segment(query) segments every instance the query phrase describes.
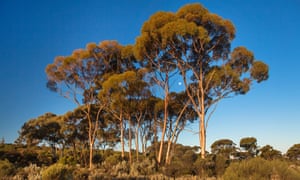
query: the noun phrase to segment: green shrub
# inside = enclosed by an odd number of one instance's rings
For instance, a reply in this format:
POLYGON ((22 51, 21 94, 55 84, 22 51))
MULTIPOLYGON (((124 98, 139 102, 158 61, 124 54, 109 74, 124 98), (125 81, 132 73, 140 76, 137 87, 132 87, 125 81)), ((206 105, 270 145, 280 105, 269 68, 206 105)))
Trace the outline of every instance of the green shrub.
POLYGON ((66 155, 62 157, 61 157, 58 162, 62 164, 69 165, 76 165, 77 163, 77 162, 74 156, 70 155, 66 155))
POLYGON ((107 157, 103 163, 103 165, 106 169, 110 170, 112 166, 114 166, 118 164, 120 161, 121 163, 121 156, 118 154, 114 154, 112 155, 107 157))
POLYGON ((204 159, 203 159, 200 157, 195 161, 193 165, 194 171, 194 173, 202 178, 204 178, 211 177, 215 175, 215 163, 213 159, 214 158, 210 156, 204 159))
POLYGON ((154 159, 153 159, 146 158, 139 162, 133 162, 130 167, 130 175, 135 176, 145 175, 149 175, 155 173, 157 168, 156 167, 156 163, 154 159))
POLYGON ((0 177, 10 176, 14 174, 15 170, 15 168, 13 164, 6 159, 4 160, 0 160, 0 177))
POLYGON ((50 166, 46 169, 42 171, 42 179, 45 180, 66 180, 73 179, 73 174, 72 176, 73 170, 69 166, 58 163, 57 163, 50 166))
POLYGON ((288 163, 280 160, 269 161, 259 158, 254 158, 249 160, 245 160, 240 162, 233 163, 227 168, 223 177, 224 180, 230 180, 235 179, 244 180, 253 179, 268 180, 273 178, 280 179, 296 180, 300 179, 300 173, 293 169, 289 167, 288 163))

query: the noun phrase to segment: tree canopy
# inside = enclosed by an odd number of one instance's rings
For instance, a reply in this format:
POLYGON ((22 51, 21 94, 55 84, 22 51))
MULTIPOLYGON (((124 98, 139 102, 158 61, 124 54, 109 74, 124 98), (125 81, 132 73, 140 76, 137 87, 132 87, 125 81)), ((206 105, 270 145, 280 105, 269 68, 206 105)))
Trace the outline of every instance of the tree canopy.
MULTIPOLYGON (((87 134, 90 150, 90 169, 92 165, 93 147, 100 134, 101 125, 108 119, 119 127, 122 153, 122 158, 125 158, 125 141, 127 140, 131 152, 132 138, 134 138, 137 152, 139 151, 139 142, 142 141, 143 147, 147 145, 146 141, 152 139, 156 145, 156 159, 159 164, 163 164, 163 152, 165 143, 167 147, 165 162, 170 164, 174 145, 177 141, 179 135, 188 123, 199 121, 199 138, 202 158, 206 157, 206 131, 210 119, 220 101, 225 98, 248 93, 255 82, 259 83, 268 79, 268 66, 262 61, 256 59, 253 52, 242 46, 232 48, 231 44, 235 37, 236 31, 232 22, 212 13, 199 3, 183 5, 177 12, 165 12, 161 11, 153 14, 143 25, 134 45, 122 45, 115 41, 103 41, 98 44, 92 43, 87 44, 86 48, 74 50, 70 56, 58 56, 46 69, 48 80, 47 87, 52 90, 73 101, 82 110, 83 118, 87 120, 88 128, 87 134), (182 78, 185 89, 180 92, 172 87, 172 81, 176 78, 182 78), (146 134, 156 136, 152 138, 146 138, 146 134)), ((222 145, 227 147, 231 143, 224 140, 218 145, 211 147, 217 151, 222 145)))
MULTIPOLYGON (((215 109, 216 104, 224 98, 235 95, 248 93, 253 82, 261 82, 268 79, 268 66, 261 61, 255 59, 254 54, 245 47, 237 47, 231 50, 231 43, 235 36, 235 30, 234 26, 230 21, 210 12, 200 4, 189 4, 179 9, 176 13, 168 12, 158 12, 151 16, 144 24, 141 31, 141 35, 136 39, 135 50, 135 56, 143 61, 150 62, 152 68, 155 67, 164 72, 173 71, 177 69, 184 82, 186 92, 200 121, 199 126, 199 134, 200 144, 202 149, 201 154, 203 159, 205 157, 206 141, 206 129, 210 118, 215 109)), ((165 78, 169 77, 166 74, 165 78)))

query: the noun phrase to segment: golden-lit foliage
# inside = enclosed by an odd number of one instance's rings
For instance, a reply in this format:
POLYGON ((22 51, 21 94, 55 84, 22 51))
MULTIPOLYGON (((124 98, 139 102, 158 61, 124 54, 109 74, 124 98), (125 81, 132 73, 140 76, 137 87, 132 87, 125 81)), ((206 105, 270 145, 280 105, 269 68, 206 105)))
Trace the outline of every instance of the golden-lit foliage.
MULTIPOLYGON (((143 25, 134 45, 121 46, 117 41, 103 41, 98 44, 94 43, 88 43, 85 48, 74 50, 70 56, 59 56, 55 58, 54 62, 46 67, 48 81, 47 85, 50 90, 54 90, 69 98, 73 98, 77 104, 82 104, 100 102, 108 106, 110 112, 118 108, 122 114, 124 109, 129 107, 127 100, 133 98, 150 97, 148 86, 152 85, 162 87, 165 99, 161 101, 157 100, 154 108, 155 112, 162 111, 164 126, 162 133, 163 139, 171 110, 183 108, 177 104, 172 104, 169 84, 172 77, 181 76, 185 89, 184 95, 186 99, 179 97, 192 104, 187 108, 193 108, 193 115, 197 114, 200 121, 199 125, 202 139, 204 139, 207 123, 217 104, 221 99, 235 95, 247 93, 254 82, 261 82, 267 80, 269 72, 268 65, 261 61, 256 60, 254 54, 245 47, 237 47, 232 50, 231 45, 236 33, 235 28, 232 22, 210 12, 200 4, 189 4, 182 7, 176 12, 158 12, 151 16, 143 25), (83 97, 83 102, 79 103, 78 97, 83 97), (170 110, 169 105, 174 107, 170 110)), ((204 150, 201 155, 205 158, 205 140, 202 140, 201 146, 204 150)))
POLYGON ((253 66, 251 70, 251 76, 259 82, 269 79, 267 78, 269 77, 268 72, 269 70, 268 65, 267 65, 261 61, 257 61, 253 63, 253 66))
MULTIPOLYGON (((244 47, 237 47, 231 51, 231 44, 236 32, 232 22, 216 14, 210 12, 200 4, 189 4, 184 6, 174 13, 166 12, 158 12, 153 15, 145 22, 140 35, 136 40, 134 50, 134 54, 138 60, 147 65, 148 68, 159 73, 166 73, 174 72, 175 69, 179 70, 184 82, 187 94, 198 114, 201 124, 199 131, 205 131, 205 125, 209 119, 205 119, 206 113, 217 103, 222 99, 231 95, 246 94, 250 89, 253 82, 260 82, 268 79, 268 66, 261 61, 256 60, 253 53, 244 47)), ((204 132, 201 136, 205 136, 204 132)), ((205 147, 205 144, 200 145, 205 147)))
POLYGON ((183 74, 188 71, 192 71, 193 75, 191 78, 203 84, 205 90, 207 95, 220 97, 225 96, 233 92, 237 94, 244 94, 249 91, 252 81, 260 82, 268 78, 268 66, 260 61, 256 61, 252 52, 243 47, 238 47, 231 51, 231 42, 235 36, 235 30, 234 26, 230 21, 210 12, 205 8, 199 4, 189 4, 179 9, 176 13, 164 12, 159 12, 150 17, 148 21, 145 22, 140 35, 136 40, 134 51, 135 57, 141 61, 151 62, 159 64, 165 61, 165 64, 169 66, 176 64, 183 74))
MULTIPOLYGON (((48 81, 47 85, 50 90, 57 91, 64 94, 69 97, 72 93, 72 97, 77 98, 78 91, 82 96, 85 92, 85 102, 87 99, 87 92, 90 91, 90 96, 92 91, 95 91, 95 88, 100 88, 100 83, 106 80, 109 75, 107 74, 116 73, 120 73, 128 69, 133 69, 134 67, 132 64, 134 59, 132 49, 129 45, 124 47, 116 41, 103 41, 98 44, 94 43, 88 43, 85 49, 78 49, 74 50, 70 56, 60 56, 56 57, 53 64, 49 64, 46 68, 47 78, 48 76, 48 81), (124 59, 121 59, 123 55, 124 59)), ((76 98, 76 102, 80 102, 76 98)))
POLYGON ((210 12, 208 12, 208 10, 199 4, 189 4, 180 8, 176 13, 177 17, 185 19, 190 22, 201 22, 203 16, 210 12))

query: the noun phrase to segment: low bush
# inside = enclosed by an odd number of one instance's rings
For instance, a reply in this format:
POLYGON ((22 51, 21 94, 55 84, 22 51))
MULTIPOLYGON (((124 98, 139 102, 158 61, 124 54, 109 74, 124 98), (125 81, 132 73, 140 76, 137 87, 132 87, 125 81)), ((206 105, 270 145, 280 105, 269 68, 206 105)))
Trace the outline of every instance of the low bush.
POLYGON ((146 175, 150 175, 155 173, 157 168, 156 167, 156 163, 154 159, 145 158, 139 162, 133 162, 130 167, 130 175, 134 176, 138 176, 142 175, 144 176, 146 175))
POLYGON ((15 171, 15 168, 13 164, 6 159, 4 160, 0 160, 0 177, 4 177, 13 175, 15 171))
POLYGON ((50 166, 44 170, 43 170, 41 174, 42 174, 42 179, 45 180, 54 180, 52 179, 66 180, 73 179, 73 169, 66 165, 64 165, 60 163, 57 163, 50 166))
POLYGON ((40 167, 35 164, 30 164, 30 165, 23 168, 19 170, 18 174, 17 172, 18 177, 21 177, 21 179, 38 180, 42 179, 41 178, 41 167, 40 167))
POLYGON ((280 160, 269 161, 259 158, 254 158, 252 159, 246 160, 239 162, 233 163, 227 168, 223 177, 224 180, 228 180, 237 179, 241 180, 256 179, 265 180, 274 179, 278 179, 299 180, 300 178, 300 173, 293 169, 289 167, 288 163, 280 160))

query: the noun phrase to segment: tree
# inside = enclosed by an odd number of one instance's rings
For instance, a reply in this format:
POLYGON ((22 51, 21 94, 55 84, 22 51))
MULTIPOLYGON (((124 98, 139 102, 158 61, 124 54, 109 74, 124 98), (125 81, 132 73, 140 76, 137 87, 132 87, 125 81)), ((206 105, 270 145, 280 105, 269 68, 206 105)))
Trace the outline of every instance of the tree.
POLYGON ((110 73, 120 73, 124 69, 133 67, 129 58, 122 59, 122 49, 126 52, 128 48, 122 47, 117 41, 104 41, 97 45, 94 43, 87 44, 86 49, 80 49, 73 51, 72 55, 64 57, 62 56, 56 57, 54 63, 47 66, 46 71, 48 79, 47 86, 50 90, 57 92, 62 95, 62 96, 71 100, 79 107, 86 106, 83 109, 88 121, 89 157, 89 167, 92 168, 92 161, 94 144, 97 136, 97 132, 99 125, 99 118, 106 105, 105 102, 100 102, 97 96, 98 93, 101 89, 101 83, 106 80, 110 73), (92 106, 97 107, 97 111, 96 116, 92 118, 91 114, 92 106))
POLYGON ((181 92, 177 93, 173 92, 169 95, 170 104, 169 102, 169 115, 168 119, 167 138, 167 144, 166 159, 166 163, 170 165, 172 157, 172 152, 174 152, 174 147, 173 147, 177 142, 178 138, 180 134, 183 130, 188 122, 192 122, 196 119, 196 115, 194 110, 193 109, 189 99, 186 94, 185 92, 181 92))
POLYGON ((60 131, 62 124, 59 120, 59 117, 52 113, 45 113, 45 114, 38 117, 30 120, 24 123, 24 124, 19 132, 19 136, 17 140, 16 141, 20 143, 24 143, 27 145, 32 146, 37 145, 42 143, 47 144, 49 144, 54 149, 57 144, 61 144, 63 140, 63 137, 60 131))
POLYGON ((245 137, 240 140, 240 147, 244 149, 245 152, 246 150, 246 157, 253 157, 257 155, 258 154, 257 145, 257 139, 253 137, 245 137))
POLYGON ((201 157, 205 159, 206 139, 206 130, 210 119, 219 101, 223 99, 234 95, 245 94, 249 91, 253 82, 261 82, 268 79, 268 66, 264 63, 255 59, 253 53, 244 47, 237 47, 231 51, 231 43, 235 36, 235 29, 233 25, 230 21, 210 12, 199 4, 190 4, 179 9, 176 13, 164 12, 159 12, 150 17, 144 24, 141 35, 136 39, 136 46, 139 51, 137 58, 142 58, 149 61, 160 60, 168 64, 158 66, 168 70, 174 70, 178 69, 183 80, 187 94, 199 119, 199 135, 201 150, 201 157), (166 67, 173 67, 169 69, 166 67))
MULTIPOLYGON (((113 117, 119 121, 121 136, 122 158, 124 158, 124 119, 128 118, 130 125, 131 123, 131 119, 135 117, 137 124, 136 135, 136 139, 138 142, 138 136, 139 128, 141 121, 145 114, 145 108, 143 108, 146 99, 151 96, 150 91, 147 87, 147 83, 142 79, 143 75, 143 70, 135 72, 133 71, 127 71, 121 74, 115 74, 110 77, 103 83, 103 87, 102 91, 98 95, 99 99, 101 99, 109 104, 107 112, 108 111, 111 113, 113 117)), ((136 148, 138 152, 138 143, 136 143, 136 148)))
POLYGON ((155 84, 153 85, 161 88, 163 92, 163 103, 164 101, 163 108, 163 125, 161 129, 162 131, 161 135, 160 146, 157 158, 159 165, 161 162, 164 145, 165 135, 167 127, 169 102, 170 86, 171 78, 173 78, 177 72, 175 63, 171 61, 173 60, 166 54, 165 54, 159 38, 155 36, 149 36, 149 34, 158 29, 165 23, 172 19, 172 13, 157 13, 151 17, 149 21, 145 22, 143 26, 141 31, 142 35, 138 37, 134 49, 134 53, 135 57, 139 60, 143 67, 147 68, 151 77, 151 82, 155 84))
POLYGON ((216 154, 221 154, 226 155, 224 156, 228 159, 231 153, 235 152, 236 150, 235 144, 232 140, 228 139, 222 139, 215 141, 211 146, 211 153, 216 154))
POLYGON ((286 154, 287 157, 291 160, 299 160, 300 158, 300 144, 294 144, 293 146, 289 148, 286 154))
POLYGON ((278 158, 280 158, 282 156, 280 151, 279 151, 275 149, 271 146, 270 145, 267 145, 263 146, 263 147, 259 149, 260 153, 259 156, 267 160, 272 160, 278 158))

